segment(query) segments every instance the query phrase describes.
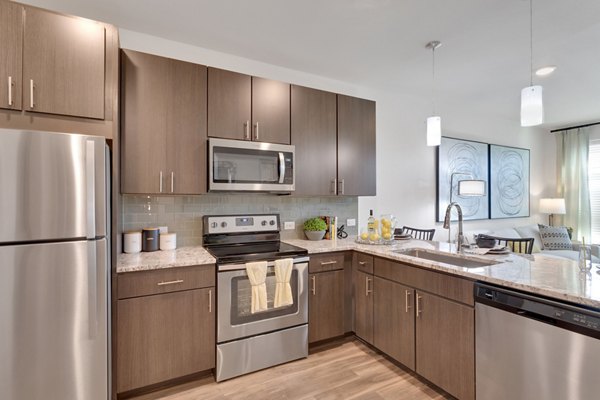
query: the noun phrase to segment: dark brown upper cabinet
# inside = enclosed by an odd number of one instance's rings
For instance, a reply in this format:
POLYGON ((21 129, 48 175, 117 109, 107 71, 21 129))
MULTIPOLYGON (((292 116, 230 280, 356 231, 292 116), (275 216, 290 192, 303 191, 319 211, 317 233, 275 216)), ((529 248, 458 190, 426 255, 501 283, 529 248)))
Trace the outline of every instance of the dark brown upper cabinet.
POLYGON ((0 108, 21 110, 22 102, 22 60, 23 26, 23 8, 18 4, 7 1, 0 1, 0 108))
POLYGON ((337 95, 337 142, 338 194, 352 196, 376 196, 376 127, 375 102, 363 99, 342 95, 337 95))
POLYGON ((290 85, 286 83, 260 78, 215 68, 208 68, 208 136, 230 139, 259 141, 264 142, 290 144, 290 85))
POLYGON ((300 86, 292 85, 291 90, 291 144, 295 145, 296 188, 295 195, 335 195, 337 190, 336 185, 337 177, 336 94, 300 86))
POLYGON ((122 113, 121 192, 136 194, 201 194, 206 192, 206 110, 207 68, 204 66, 129 50, 122 50, 122 113))
POLYGON ((23 47, 23 109, 27 111, 97 119, 105 119, 105 25, 93 21, 61 15, 34 8, 26 7, 23 47))

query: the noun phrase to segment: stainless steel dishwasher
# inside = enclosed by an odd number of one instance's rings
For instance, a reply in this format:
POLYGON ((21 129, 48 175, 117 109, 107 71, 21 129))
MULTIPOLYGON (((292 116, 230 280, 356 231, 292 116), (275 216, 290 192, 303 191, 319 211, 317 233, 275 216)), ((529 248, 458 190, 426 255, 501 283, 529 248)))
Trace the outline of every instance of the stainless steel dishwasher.
POLYGON ((600 311, 593 310, 485 284, 475 284, 476 312, 476 396, 478 400, 534 399, 555 400, 600 399, 600 311))

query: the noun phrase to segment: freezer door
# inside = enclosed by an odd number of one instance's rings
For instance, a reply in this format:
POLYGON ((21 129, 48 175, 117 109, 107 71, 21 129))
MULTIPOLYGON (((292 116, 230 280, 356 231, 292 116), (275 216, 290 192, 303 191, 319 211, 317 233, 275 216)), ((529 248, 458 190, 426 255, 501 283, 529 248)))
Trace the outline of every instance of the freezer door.
POLYGON ((106 238, 96 241, 78 241, 49 244, 38 244, 0 247, 0 377, 0 398, 16 400, 108 400, 107 292, 108 288, 107 247, 106 238))
POLYGON ((106 233, 106 177, 105 142, 104 138, 80 135, 43 132, 30 132, 0 129, 0 245, 4 243, 63 239, 104 237, 106 233))

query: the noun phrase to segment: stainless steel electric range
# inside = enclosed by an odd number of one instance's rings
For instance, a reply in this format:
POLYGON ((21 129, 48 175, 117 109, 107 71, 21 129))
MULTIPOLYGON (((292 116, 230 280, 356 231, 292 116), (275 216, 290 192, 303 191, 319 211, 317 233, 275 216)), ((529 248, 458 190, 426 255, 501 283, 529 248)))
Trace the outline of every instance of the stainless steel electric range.
POLYGON ((221 381, 251 372, 308 356, 308 254, 306 250, 280 241, 280 223, 278 214, 262 214, 258 215, 225 215, 204 217, 204 247, 217 259, 217 351, 216 380, 221 381), (267 310, 253 313, 251 308, 252 288, 246 270, 246 263, 253 261, 267 261, 266 287, 267 291, 267 310), (293 265, 290 281, 293 304, 281 307, 274 307, 275 281, 274 260, 292 257, 293 265))

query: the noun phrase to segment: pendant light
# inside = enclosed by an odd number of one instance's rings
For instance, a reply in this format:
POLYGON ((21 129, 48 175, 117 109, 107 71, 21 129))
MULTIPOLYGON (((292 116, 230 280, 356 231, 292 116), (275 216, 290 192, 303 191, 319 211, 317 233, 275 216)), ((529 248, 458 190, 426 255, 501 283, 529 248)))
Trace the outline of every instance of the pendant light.
POLYGON ((435 50, 442 45, 440 41, 431 41, 425 47, 432 50, 432 95, 433 111, 433 115, 427 118, 427 146, 439 146, 441 143, 441 117, 436 115, 435 108, 435 50))
POLYGON ((533 5, 532 7, 533 0, 530 0, 530 86, 523 88, 521 92, 521 126, 523 127, 536 126, 542 124, 544 117, 543 107, 542 86, 537 85, 533 86, 533 5))

